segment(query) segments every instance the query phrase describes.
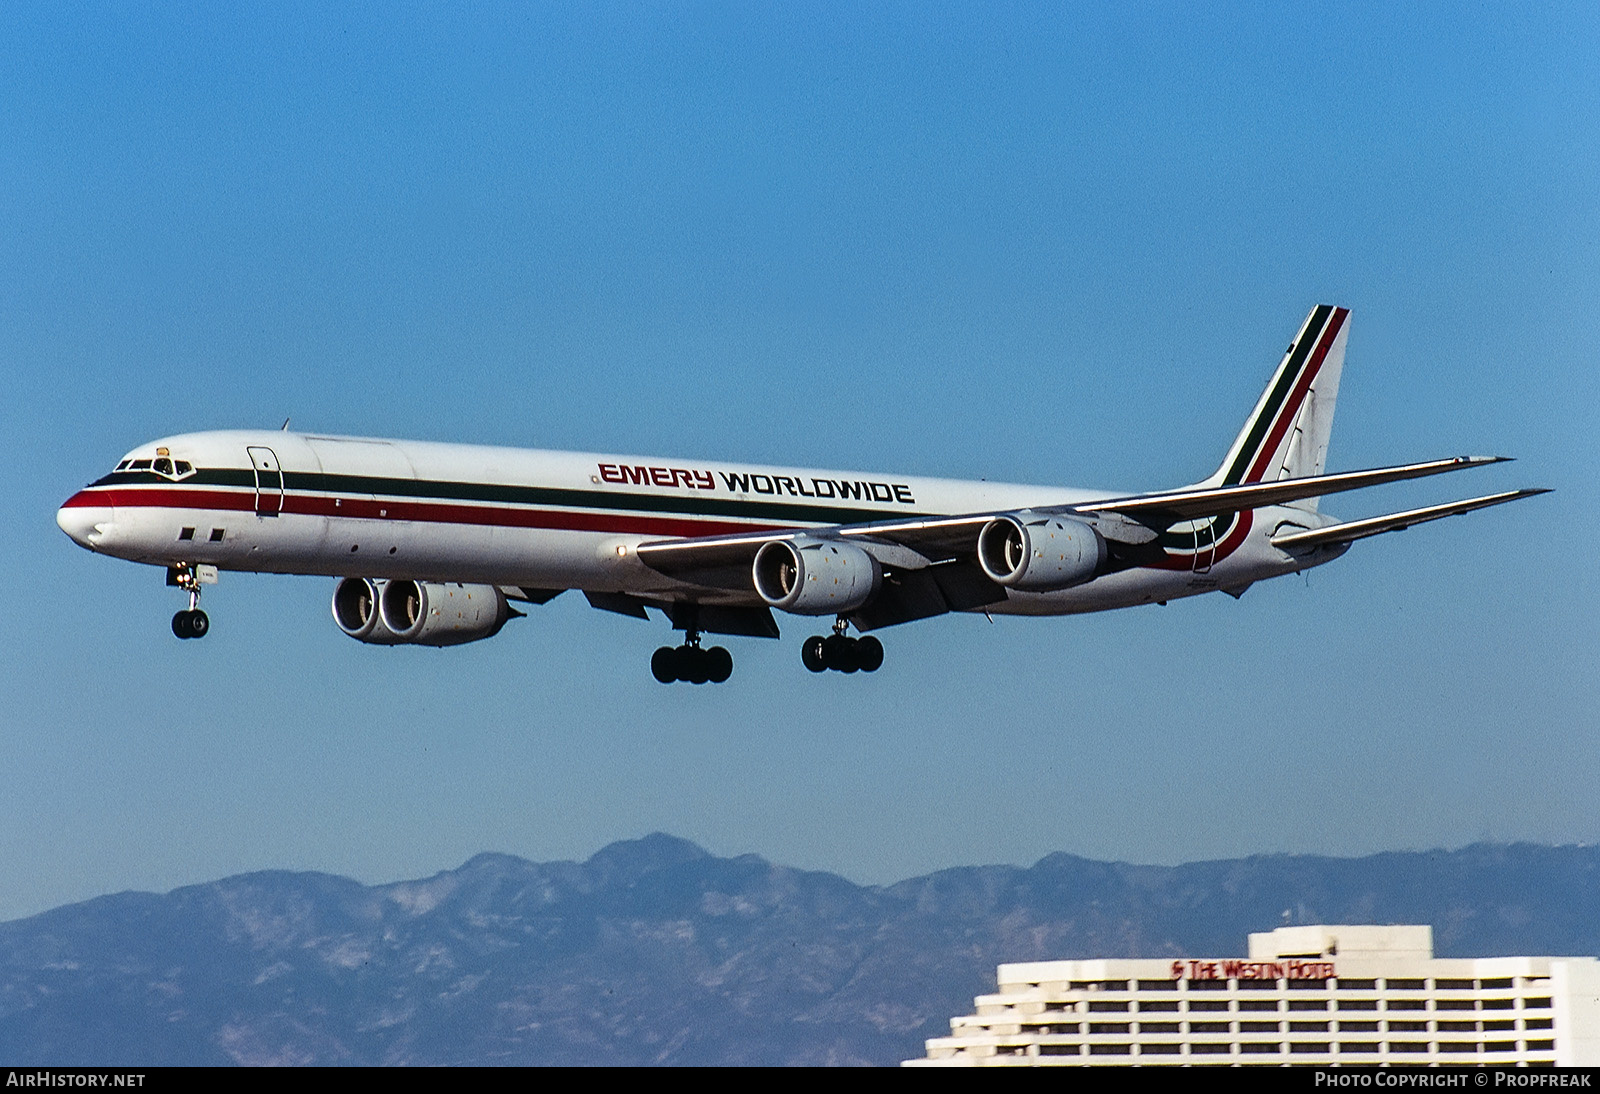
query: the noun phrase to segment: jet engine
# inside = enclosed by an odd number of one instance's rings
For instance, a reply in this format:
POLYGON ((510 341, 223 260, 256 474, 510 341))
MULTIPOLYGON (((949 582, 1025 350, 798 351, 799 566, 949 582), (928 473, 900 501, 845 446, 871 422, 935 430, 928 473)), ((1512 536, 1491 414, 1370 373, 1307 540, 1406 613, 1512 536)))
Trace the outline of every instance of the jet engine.
POLYGON ((859 547, 846 543, 799 538, 794 540, 776 540, 764 544, 756 554, 752 567, 754 585, 759 595, 772 607, 801 615, 831 615, 852 611, 865 605, 878 592, 882 579, 882 569, 874 558, 859 547))
POLYGON ((1025 514, 1013 514, 994 518, 983 527, 978 538, 978 560, 983 571, 998 584, 1021 591, 1049 592, 1080 584, 1092 578, 1105 563, 1107 552, 1105 541, 1094 528, 1080 521, 1062 517, 1041 517, 1025 514))
POLYGON ((347 634, 363 642, 382 645, 413 644, 436 646, 456 645, 491 637, 499 632, 506 621, 515 615, 503 593, 495 586, 391 580, 345 578, 336 587, 331 606, 336 623, 347 634))

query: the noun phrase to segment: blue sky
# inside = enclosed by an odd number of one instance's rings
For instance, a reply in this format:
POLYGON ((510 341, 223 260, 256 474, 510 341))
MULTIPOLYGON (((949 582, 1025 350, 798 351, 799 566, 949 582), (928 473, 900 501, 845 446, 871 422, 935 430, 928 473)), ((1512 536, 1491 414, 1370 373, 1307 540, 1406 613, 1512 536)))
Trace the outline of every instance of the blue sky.
POLYGON ((15 573, 0 632, 0 919, 122 888, 160 889, 257 868, 323 869, 373 881, 428 874, 485 849, 555 859, 662 828, 708 846, 880 883, 954 864, 1031 861, 1052 850, 1157 863, 1287 850, 1341 854, 1517 839, 1566 842, 1600 839, 1595 544, 1600 270, 1600 19, 1591 5, 781 5, 249 6, 17 4, 0 9, 0 427, 15 471, 0 494, 0 536, 15 573), (1073 620, 942 619, 885 632, 888 665, 872 678, 804 673, 793 619, 780 643, 735 640, 735 680, 719 688, 659 687, 646 664, 668 631, 559 598, 487 642, 452 650, 369 649, 338 634, 327 614, 333 581, 230 574, 207 597, 212 636, 181 644, 166 629, 178 600, 156 571, 88 555, 57 531, 54 508, 134 444, 168 432, 281 424, 319 431, 1148 489, 1194 481, 1214 468, 1307 309, 1325 300, 1355 313, 1329 467, 1339 470, 1463 453, 1509 453, 1518 464, 1330 500, 1327 510, 1350 518, 1521 485, 1554 486, 1554 495, 1361 543, 1334 567, 1225 596, 1073 620))

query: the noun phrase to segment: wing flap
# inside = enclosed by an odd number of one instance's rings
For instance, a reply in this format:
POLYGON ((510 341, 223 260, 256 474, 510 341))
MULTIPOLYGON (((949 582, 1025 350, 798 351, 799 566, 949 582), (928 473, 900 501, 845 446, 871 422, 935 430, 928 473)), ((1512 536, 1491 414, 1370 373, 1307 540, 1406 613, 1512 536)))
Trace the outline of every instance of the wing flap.
POLYGON ((1287 550, 1300 550, 1333 544, 1348 543, 1363 538, 1394 531, 1401 531, 1414 525, 1550 492, 1545 489, 1522 489, 1472 499, 1415 509, 1388 515, 1337 524, 1322 528, 1291 533, 1273 537, 1271 541, 1274 547, 1287 550))
POLYGON ((942 562, 925 568, 894 573, 886 577, 877 597, 868 604, 850 615, 850 620, 863 632, 957 611, 969 611, 1006 601, 1006 590, 988 578, 974 562, 942 562))
POLYGON ((541 605, 549 602, 567 590, 511 586, 500 586, 501 592, 510 600, 521 601, 541 605))

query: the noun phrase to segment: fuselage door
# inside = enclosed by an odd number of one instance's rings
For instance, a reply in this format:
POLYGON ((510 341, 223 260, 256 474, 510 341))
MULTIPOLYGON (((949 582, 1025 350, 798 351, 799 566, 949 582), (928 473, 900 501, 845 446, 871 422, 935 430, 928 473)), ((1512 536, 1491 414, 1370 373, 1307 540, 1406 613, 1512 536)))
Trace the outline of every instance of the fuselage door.
POLYGON ((1195 548, 1192 565, 1193 572, 1197 574, 1208 574, 1215 559, 1217 533, 1224 523, 1222 518, 1216 517, 1197 521, 1194 526, 1195 548))
POLYGON ((283 476, 277 456, 269 447, 247 447, 255 480, 255 510, 258 515, 276 515, 282 512, 283 504, 283 476))

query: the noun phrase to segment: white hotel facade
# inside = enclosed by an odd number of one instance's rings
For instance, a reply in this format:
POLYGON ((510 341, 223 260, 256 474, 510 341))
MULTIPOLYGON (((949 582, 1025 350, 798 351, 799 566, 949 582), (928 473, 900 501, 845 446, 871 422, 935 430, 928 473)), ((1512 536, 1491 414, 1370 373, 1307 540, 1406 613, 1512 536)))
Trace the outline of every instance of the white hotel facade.
POLYGON ((1084 960, 1004 964, 998 968, 998 993, 977 997, 975 1014, 951 1019, 952 1035, 927 1040, 927 1058, 906 1061, 907 1066, 1268 1065, 1403 1065, 1600 1066, 1600 962, 1591 957, 1433 958, 1431 926, 1290 926, 1249 936, 1249 958, 1084 960))

